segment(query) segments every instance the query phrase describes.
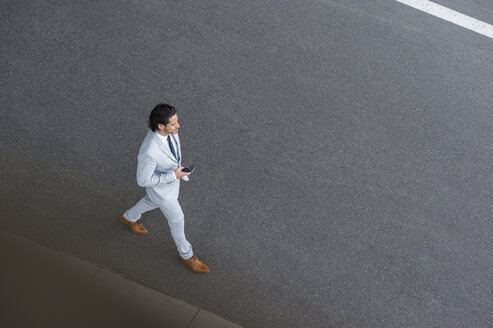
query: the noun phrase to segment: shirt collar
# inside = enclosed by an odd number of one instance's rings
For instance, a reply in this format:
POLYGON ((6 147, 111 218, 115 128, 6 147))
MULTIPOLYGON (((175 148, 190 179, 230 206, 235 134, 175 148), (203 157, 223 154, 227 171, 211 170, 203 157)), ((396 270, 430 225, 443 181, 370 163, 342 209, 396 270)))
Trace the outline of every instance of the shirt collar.
POLYGON ((161 135, 157 130, 155 133, 158 137, 163 143, 167 144, 167 138, 169 135, 165 137, 161 135))

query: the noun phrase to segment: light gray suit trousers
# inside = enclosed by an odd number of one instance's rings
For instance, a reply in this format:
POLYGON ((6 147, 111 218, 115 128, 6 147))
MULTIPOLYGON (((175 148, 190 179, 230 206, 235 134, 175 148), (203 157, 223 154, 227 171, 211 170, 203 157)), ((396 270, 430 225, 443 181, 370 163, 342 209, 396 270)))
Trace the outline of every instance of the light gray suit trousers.
POLYGON ((180 180, 174 178, 173 171, 181 165, 181 149, 178 134, 171 135, 177 147, 176 151, 178 159, 176 159, 167 146, 154 132, 149 131, 141 146, 139 151, 137 173, 137 181, 139 186, 145 187, 147 195, 140 200, 137 204, 128 210, 123 214, 126 219, 132 222, 135 222, 140 219, 142 214, 158 207, 160 208, 167 220, 172 237, 176 245, 179 254, 182 258, 187 259, 193 256, 193 250, 191 244, 187 241, 184 231, 184 216, 178 200, 180 180))

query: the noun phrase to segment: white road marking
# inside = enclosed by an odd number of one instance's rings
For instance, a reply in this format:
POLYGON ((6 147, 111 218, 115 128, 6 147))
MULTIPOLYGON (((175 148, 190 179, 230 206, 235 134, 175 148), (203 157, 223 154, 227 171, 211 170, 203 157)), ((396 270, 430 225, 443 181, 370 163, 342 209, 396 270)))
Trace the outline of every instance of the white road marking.
POLYGON ((422 0, 394 0, 407 5, 432 15, 440 18, 488 37, 493 38, 493 25, 486 23, 472 17, 465 15, 453 10, 430 1, 422 0))

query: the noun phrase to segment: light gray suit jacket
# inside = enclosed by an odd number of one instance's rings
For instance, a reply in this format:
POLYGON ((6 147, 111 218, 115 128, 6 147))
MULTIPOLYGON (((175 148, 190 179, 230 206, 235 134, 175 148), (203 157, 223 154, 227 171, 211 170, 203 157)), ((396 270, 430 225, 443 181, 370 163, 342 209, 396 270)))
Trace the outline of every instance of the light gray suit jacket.
POLYGON ((177 155, 178 161, 173 155, 166 144, 153 132, 149 131, 142 144, 139 151, 137 173, 137 182, 140 187, 145 187, 147 194, 152 202, 159 204, 164 203, 169 203, 175 201, 178 197, 179 191, 180 179, 174 179, 173 171, 181 165, 181 149, 178 134, 170 134, 177 146, 175 151, 177 155))

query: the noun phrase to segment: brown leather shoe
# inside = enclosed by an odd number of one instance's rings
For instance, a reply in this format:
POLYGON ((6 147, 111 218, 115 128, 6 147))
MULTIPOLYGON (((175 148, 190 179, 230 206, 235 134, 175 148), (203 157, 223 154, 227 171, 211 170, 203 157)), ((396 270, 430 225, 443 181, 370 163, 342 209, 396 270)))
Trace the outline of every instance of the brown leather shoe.
POLYGON ((186 264, 187 264, 190 269, 194 272, 199 273, 206 273, 210 271, 210 269, 194 255, 190 258, 185 260, 185 259, 182 258, 181 260, 186 264))
POLYGON ((143 225, 136 222, 131 222, 126 219, 122 214, 120 217, 120 221, 130 227, 131 231, 137 234, 147 234, 148 232, 148 231, 143 225))

